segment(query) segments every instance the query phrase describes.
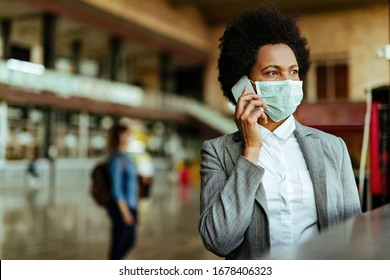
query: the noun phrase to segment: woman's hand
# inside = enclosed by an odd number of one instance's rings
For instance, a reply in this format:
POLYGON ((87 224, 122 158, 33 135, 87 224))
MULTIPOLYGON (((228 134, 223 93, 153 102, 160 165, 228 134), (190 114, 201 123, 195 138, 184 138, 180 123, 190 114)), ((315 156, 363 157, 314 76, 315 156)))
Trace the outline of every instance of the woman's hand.
POLYGON ((241 134, 245 144, 243 156, 257 165, 258 157, 259 153, 262 146, 263 140, 258 124, 259 123, 264 124, 268 124, 268 119, 263 110, 268 108, 264 102, 260 100, 260 96, 256 94, 248 94, 247 91, 246 86, 236 105, 235 117, 234 120, 241 134))
POLYGON ((117 202, 121 214, 123 223, 127 225, 131 225, 134 223, 134 219, 132 214, 128 208, 127 205, 126 201, 122 200, 120 200, 117 202))
POLYGON ((123 222, 125 225, 129 225, 129 226, 133 224, 134 223, 133 214, 132 216, 131 212, 129 212, 124 215, 122 215, 123 222))

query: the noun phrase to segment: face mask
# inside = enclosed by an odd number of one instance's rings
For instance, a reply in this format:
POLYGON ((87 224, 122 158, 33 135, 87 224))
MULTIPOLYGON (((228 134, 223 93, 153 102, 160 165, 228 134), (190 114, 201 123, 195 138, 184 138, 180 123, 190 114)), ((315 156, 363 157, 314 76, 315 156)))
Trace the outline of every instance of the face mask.
POLYGON ((267 104, 269 108, 264 111, 274 122, 278 122, 288 117, 293 114, 303 98, 302 81, 283 80, 283 81, 260 82, 258 81, 254 82, 256 89, 257 93, 261 96, 261 100, 267 104))

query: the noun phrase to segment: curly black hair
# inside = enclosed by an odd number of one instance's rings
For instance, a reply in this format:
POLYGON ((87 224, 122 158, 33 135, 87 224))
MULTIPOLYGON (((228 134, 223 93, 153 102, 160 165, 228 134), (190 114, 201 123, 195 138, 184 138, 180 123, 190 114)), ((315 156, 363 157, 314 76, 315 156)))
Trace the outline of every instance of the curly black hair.
POLYGON ((224 95, 231 103, 237 104, 230 90, 238 80, 244 75, 248 75, 256 62, 259 49, 264 45, 273 44, 285 44, 289 46, 295 54, 298 64, 300 77, 304 77, 310 69, 310 59, 309 50, 306 46, 308 41, 301 34, 294 17, 282 15, 275 6, 261 6, 259 9, 245 12, 228 23, 219 43, 220 53, 218 64, 219 75, 218 78, 224 95))

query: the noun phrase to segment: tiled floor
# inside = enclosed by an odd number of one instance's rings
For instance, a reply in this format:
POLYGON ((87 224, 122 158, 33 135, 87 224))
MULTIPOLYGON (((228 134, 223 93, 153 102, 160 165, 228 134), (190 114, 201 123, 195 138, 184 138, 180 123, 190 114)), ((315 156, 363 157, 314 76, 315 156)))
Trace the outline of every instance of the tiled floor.
MULTIPOLYGON (((78 185, 73 179, 68 182, 64 181, 61 188, 57 188, 53 193, 54 203, 46 198, 51 197, 49 189, 45 190, 38 190, 35 197, 28 195, 25 189, 0 188, 0 258, 16 260, 29 259, 45 259, 79 260, 88 259, 97 260, 106 258, 109 239, 109 221, 104 210, 96 206, 89 196, 88 191, 88 186, 78 185)), ((126 259, 138 259, 142 260, 155 259, 187 259, 191 260, 204 259, 220 259, 204 249, 198 233, 197 226, 199 214, 199 186, 194 186, 190 189, 189 197, 186 201, 179 187, 169 179, 166 172, 160 170, 156 177, 151 198, 142 201, 139 208, 140 218, 137 245, 128 255, 126 259)))

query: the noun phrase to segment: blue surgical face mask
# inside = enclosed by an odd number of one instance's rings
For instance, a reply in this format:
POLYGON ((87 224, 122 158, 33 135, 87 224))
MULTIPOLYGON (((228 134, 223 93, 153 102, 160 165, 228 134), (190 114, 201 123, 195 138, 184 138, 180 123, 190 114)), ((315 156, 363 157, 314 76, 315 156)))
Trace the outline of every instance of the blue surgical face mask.
POLYGON ((303 98, 302 81, 285 80, 281 81, 274 81, 258 82, 260 81, 253 82, 255 85, 257 93, 261 96, 261 100, 265 102, 268 106, 265 112, 274 122, 278 122, 288 117, 293 114, 303 98))

